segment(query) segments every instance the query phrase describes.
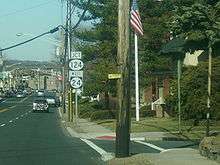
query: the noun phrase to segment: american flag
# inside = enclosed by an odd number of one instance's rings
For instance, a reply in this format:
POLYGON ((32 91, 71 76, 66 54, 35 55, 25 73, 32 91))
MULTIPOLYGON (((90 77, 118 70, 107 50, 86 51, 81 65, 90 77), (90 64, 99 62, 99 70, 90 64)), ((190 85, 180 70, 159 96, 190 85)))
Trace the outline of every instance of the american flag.
POLYGON ((131 9, 131 16, 130 20, 131 26, 134 30, 136 34, 143 35, 143 29, 140 16, 138 9, 137 0, 133 0, 132 6, 131 9))

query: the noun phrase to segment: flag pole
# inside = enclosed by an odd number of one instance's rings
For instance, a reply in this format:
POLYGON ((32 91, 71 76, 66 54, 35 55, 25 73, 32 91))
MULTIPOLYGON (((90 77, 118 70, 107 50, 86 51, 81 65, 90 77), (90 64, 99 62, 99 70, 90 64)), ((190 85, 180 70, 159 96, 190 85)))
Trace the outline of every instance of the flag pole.
POLYGON ((135 40, 135 90, 136 96, 135 94, 136 98, 136 121, 139 121, 139 111, 140 107, 139 102, 139 82, 138 67, 138 38, 136 32, 134 36, 135 38, 134 42, 135 40))

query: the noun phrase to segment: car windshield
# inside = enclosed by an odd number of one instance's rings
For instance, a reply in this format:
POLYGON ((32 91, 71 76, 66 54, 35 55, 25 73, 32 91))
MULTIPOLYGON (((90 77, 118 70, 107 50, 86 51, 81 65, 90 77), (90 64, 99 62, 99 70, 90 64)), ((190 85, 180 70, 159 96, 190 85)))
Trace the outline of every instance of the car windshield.
POLYGON ((47 101, 45 100, 35 100, 34 103, 47 103, 47 101))

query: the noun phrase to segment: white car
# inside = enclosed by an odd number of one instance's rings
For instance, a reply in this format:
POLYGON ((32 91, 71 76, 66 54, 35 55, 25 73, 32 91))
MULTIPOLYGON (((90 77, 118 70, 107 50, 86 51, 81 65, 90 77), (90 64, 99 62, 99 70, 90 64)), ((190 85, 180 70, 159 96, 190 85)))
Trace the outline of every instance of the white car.
POLYGON ((40 111, 44 111, 49 112, 49 109, 47 101, 44 99, 36 99, 38 100, 34 100, 33 105, 33 112, 40 111))
POLYGON ((49 106, 50 105, 54 105, 55 106, 56 105, 56 101, 55 98, 51 97, 47 98, 46 99, 46 100, 49 106))
POLYGON ((21 92, 17 93, 16 97, 19 98, 24 98, 25 96, 25 94, 21 92))

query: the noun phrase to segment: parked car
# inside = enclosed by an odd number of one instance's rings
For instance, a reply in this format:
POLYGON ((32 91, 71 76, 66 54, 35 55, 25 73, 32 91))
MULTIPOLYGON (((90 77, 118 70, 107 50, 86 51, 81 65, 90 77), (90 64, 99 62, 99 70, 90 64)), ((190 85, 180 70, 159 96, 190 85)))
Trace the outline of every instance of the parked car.
POLYGON ((49 111, 49 107, 46 99, 36 99, 35 101, 34 99, 33 106, 33 112, 40 111, 50 112, 49 111))
POLYGON ((3 101, 5 100, 1 97, 0 98, 0 103, 3 101))
POLYGON ((8 98, 14 97, 15 95, 16 94, 12 91, 6 91, 5 93, 5 97, 8 98))

